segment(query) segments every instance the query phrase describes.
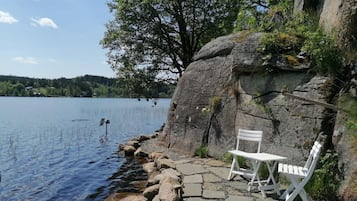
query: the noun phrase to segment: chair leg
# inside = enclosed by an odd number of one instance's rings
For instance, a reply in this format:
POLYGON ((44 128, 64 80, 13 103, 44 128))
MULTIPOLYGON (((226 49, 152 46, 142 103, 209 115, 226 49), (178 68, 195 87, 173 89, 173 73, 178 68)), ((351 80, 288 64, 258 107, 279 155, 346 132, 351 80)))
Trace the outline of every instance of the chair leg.
POLYGON ((294 187, 293 183, 292 185, 291 183, 288 187, 280 197, 279 199, 286 199, 286 198, 293 189, 294 187))
POLYGON ((229 180, 233 179, 231 178, 232 176, 232 172, 234 169, 235 164, 236 166, 236 159, 234 156, 233 159, 231 167, 228 178, 228 180, 229 180))
POLYGON ((306 193, 304 189, 303 190, 304 184, 296 182, 298 181, 293 177, 289 177, 293 186, 294 186, 294 188, 293 192, 289 195, 288 194, 288 199, 285 201, 293 201, 297 195, 299 195, 303 201, 308 201, 306 193))
POLYGON ((302 188, 300 194, 299 192, 299 196, 300 196, 302 200, 307 201, 308 201, 307 195, 306 191, 302 188))

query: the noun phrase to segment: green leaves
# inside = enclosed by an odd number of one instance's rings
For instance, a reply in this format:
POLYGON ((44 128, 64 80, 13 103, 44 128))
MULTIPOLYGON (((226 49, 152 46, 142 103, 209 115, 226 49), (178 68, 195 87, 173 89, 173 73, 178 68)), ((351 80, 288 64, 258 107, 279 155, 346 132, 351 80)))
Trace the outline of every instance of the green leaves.
POLYGON ((325 155, 321 157, 319 162, 319 166, 314 172, 313 176, 307 184, 306 189, 309 195, 315 200, 325 201, 332 200, 338 200, 337 196, 340 183, 342 177, 341 172, 338 166, 338 155, 330 150, 328 150, 325 155))
POLYGON ((331 37, 325 34, 319 29, 318 18, 312 14, 306 13, 293 13, 292 8, 292 1, 285 0, 280 2, 276 1, 268 1, 269 8, 260 11, 258 15, 252 15, 252 13, 257 12, 257 8, 240 11, 237 19, 236 30, 240 30, 247 27, 257 30, 257 31, 268 32, 261 40, 261 45, 260 50, 264 55, 264 63, 268 66, 272 64, 276 59, 283 58, 290 64, 294 65, 298 65, 302 62, 309 62, 316 73, 333 77, 339 75, 342 71, 342 62, 343 58, 342 53, 336 44, 335 40, 331 37), (304 56, 304 61, 299 61, 298 54, 306 55, 307 57, 304 56))
POLYGON ((308 32, 306 39, 302 48, 302 51, 306 51, 310 54, 312 62, 316 65, 316 71, 320 73, 320 74, 334 76, 338 74, 342 71, 342 54, 340 50, 335 43, 333 39, 328 36, 323 34, 320 30, 313 32, 308 32))
POLYGON ((119 74, 127 65, 131 65, 132 71, 138 73, 150 74, 147 78, 148 80, 152 79, 152 75, 159 79, 159 75, 166 73, 172 74, 168 77, 180 77, 192 60, 193 55, 206 43, 215 37, 231 33, 233 29, 233 24, 236 19, 239 5, 239 0, 190 0, 186 1, 176 0, 156 0, 152 1, 144 0, 113 0, 108 5, 114 15, 114 19, 106 24, 107 28, 104 37, 100 42, 102 46, 108 50, 107 56, 109 63, 113 69, 117 70, 119 74))

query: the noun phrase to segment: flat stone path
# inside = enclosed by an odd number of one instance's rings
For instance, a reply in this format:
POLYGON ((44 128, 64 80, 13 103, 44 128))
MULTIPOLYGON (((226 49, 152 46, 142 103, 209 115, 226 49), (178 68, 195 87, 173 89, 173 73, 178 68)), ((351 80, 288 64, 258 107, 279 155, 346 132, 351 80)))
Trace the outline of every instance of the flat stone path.
POLYGON ((252 187, 251 192, 247 192, 248 182, 237 175, 232 181, 227 179, 231 165, 222 161, 211 158, 188 157, 173 151, 165 147, 160 145, 159 141, 153 140, 149 140, 144 142, 141 147, 148 153, 155 152, 162 152, 169 156, 169 158, 174 160, 177 170, 182 173, 183 177, 184 190, 183 197, 183 201, 263 201, 269 201, 278 200, 277 194, 266 190, 267 198, 263 198, 262 194, 256 187, 252 187))
POLYGON ((229 173, 230 165, 221 161, 209 158, 183 158, 176 160, 175 159, 176 169, 183 174, 183 182, 184 186, 183 201, 210 201, 214 200, 219 201, 268 201, 278 200, 278 196, 272 192, 267 191, 267 198, 263 198, 261 192, 255 187, 252 188, 251 192, 247 192, 247 181, 238 176, 236 176, 232 181, 226 180, 229 173))

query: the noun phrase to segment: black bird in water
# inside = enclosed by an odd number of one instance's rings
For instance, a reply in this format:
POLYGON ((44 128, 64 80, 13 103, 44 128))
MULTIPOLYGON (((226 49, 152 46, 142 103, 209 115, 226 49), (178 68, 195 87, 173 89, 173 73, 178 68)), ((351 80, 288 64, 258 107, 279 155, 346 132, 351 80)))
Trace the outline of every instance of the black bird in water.
MULTIPOLYGON (((107 138, 107 125, 110 124, 110 120, 106 120, 105 118, 101 118, 100 123, 99 125, 102 126, 105 124, 106 128, 105 137, 106 140, 107 138)), ((101 137, 100 141, 103 142, 101 141, 105 142, 104 141, 101 137)))

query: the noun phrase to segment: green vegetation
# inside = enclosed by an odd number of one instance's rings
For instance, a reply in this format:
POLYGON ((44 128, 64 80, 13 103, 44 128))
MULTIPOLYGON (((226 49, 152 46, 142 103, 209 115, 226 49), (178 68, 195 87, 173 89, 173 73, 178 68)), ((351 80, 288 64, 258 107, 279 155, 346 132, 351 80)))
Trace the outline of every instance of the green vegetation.
POLYGON ((211 118, 212 118, 214 113, 218 112, 219 109, 221 105, 221 97, 219 96, 213 96, 213 97, 209 99, 209 105, 207 107, 203 107, 201 111, 203 115, 211 115, 210 119, 211 118))
POLYGON ((306 190, 311 197, 315 200, 325 201, 334 200, 338 200, 338 191, 342 177, 341 173, 338 166, 338 155, 330 150, 320 158, 318 166, 315 170, 313 175, 309 182, 306 185, 306 190))
MULTIPOLYGON (((237 161, 238 161, 238 164, 240 164, 241 168, 247 168, 251 169, 253 168, 250 160, 249 160, 244 157, 239 156, 235 156, 237 161)), ((268 177, 269 175, 269 171, 265 163, 262 163, 260 168, 259 169, 258 173, 261 178, 263 179, 268 177)), ((222 160, 227 163, 232 163, 233 159, 234 156, 230 153, 225 153, 223 156, 222 160)))
MULTIPOLYGON (((125 80, 86 75, 85 76, 68 79, 64 78, 56 79, 39 79, 23 77, 7 76, 0 76, 0 96, 34 96, 57 97, 132 97, 130 98, 144 97, 134 93, 131 93, 125 80)), ((147 91, 145 98, 171 97, 175 86, 163 83, 156 83, 156 87, 147 91)))
POLYGON ((210 108, 213 113, 217 112, 219 110, 221 102, 221 97, 219 96, 212 96, 214 97, 210 98, 210 108))
MULTIPOLYGON (((249 159, 248 161, 246 158, 239 156, 235 156, 237 161, 238 161, 238 162, 243 168, 247 168, 251 166, 251 164, 248 164, 249 159)), ((223 156, 223 160, 222 158, 223 161, 228 163, 232 163, 234 155, 233 157, 233 154, 227 152, 227 154, 226 152, 223 156)))
POLYGON ((199 158, 204 158, 208 157, 208 146, 201 146, 195 151, 195 155, 201 157, 199 158))
POLYGON ((340 99, 340 105, 343 106, 344 111, 346 111, 347 115, 347 122, 348 132, 350 135, 354 149, 354 151, 357 155, 357 100, 349 95, 345 95, 341 98, 340 99))
POLYGON ((291 65, 296 66, 305 63, 311 63, 317 73, 334 77, 340 74, 342 70, 342 54, 334 39, 321 31, 318 24, 318 18, 313 14, 305 13, 292 13, 293 1, 284 0, 271 3, 269 8, 259 12, 255 9, 241 10, 238 16, 235 31, 240 31, 248 29, 268 33, 261 40, 262 46, 260 50, 265 56, 265 64, 268 68, 273 65, 276 60, 280 59, 284 60, 291 65))
MULTIPOLYGON (((236 19, 238 9, 241 4, 239 0, 197 0, 193 1, 163 0, 148 1, 136 0, 129 1, 125 0, 111 0, 108 4, 109 9, 113 13, 114 19, 106 24, 107 29, 100 43, 107 51, 108 61, 112 68, 117 71, 120 78, 130 79, 138 85, 135 86, 151 86, 152 80, 165 80, 170 79, 173 83, 181 76, 187 67, 192 61, 194 54, 205 44, 213 38, 231 33, 236 19)), ((138 92, 145 92, 144 89, 138 92)))
MULTIPOLYGON (((346 113, 346 125, 347 129, 345 131, 346 138, 351 142, 349 142, 351 145, 352 153, 357 154, 357 99, 348 94, 344 95, 340 98, 340 102, 339 104, 346 113)), ((353 197, 357 197, 357 173, 355 170, 350 176, 350 178, 347 178, 348 182, 347 183, 347 187, 343 196, 348 198, 349 196, 353 197)))
MULTIPOLYGON (((293 13, 293 1, 286 0, 280 1, 261 1, 266 4, 247 7, 242 7, 237 17, 237 21, 235 31, 245 31, 244 35, 248 34, 247 30, 257 31, 266 33, 261 39, 261 46, 258 50, 263 54, 264 65, 266 66, 267 72, 272 72, 277 64, 284 62, 291 65, 300 67, 311 66, 313 71, 318 74, 328 76, 333 79, 339 77, 344 77, 343 73, 343 63, 344 57, 352 55, 344 55, 338 47, 336 43, 336 39, 331 36, 324 34, 319 27, 317 13, 311 13, 307 12, 297 13, 293 13)), ((338 155, 331 150, 321 156, 318 166, 312 178, 306 187, 309 194, 315 200, 337 200, 338 190, 342 178, 340 170, 338 166, 338 155)), ((349 122, 350 128, 357 130, 357 103, 355 109, 350 109, 349 122)), ((357 144, 357 137, 352 137, 355 140, 354 144, 357 144)), ((263 172, 259 174, 267 174, 263 172)))
POLYGON ((227 163, 231 163, 233 159, 233 155, 231 153, 227 152, 223 155, 222 160, 223 161, 227 163))

